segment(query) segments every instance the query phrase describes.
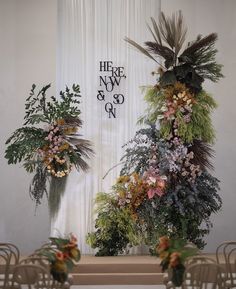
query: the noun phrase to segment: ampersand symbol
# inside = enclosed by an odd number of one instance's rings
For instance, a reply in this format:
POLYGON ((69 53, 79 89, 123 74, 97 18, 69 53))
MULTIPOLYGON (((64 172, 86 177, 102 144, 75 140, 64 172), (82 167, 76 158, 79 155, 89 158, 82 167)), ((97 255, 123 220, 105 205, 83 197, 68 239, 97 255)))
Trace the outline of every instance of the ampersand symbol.
POLYGON ((100 101, 104 101, 105 99, 104 91, 102 90, 98 90, 97 99, 100 101))

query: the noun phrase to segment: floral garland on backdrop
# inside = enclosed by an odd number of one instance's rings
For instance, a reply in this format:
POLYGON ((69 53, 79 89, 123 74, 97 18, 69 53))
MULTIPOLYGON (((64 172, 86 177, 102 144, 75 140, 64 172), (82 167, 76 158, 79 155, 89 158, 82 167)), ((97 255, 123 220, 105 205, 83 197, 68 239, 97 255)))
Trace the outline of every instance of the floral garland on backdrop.
POLYGON ((145 48, 130 39, 125 39, 134 47, 159 64, 160 68, 153 74, 158 76, 156 85, 145 88, 145 99, 147 103, 146 113, 138 122, 147 126, 137 131, 135 136, 125 147, 125 153, 122 159, 123 166, 119 177, 110 194, 99 193, 96 199, 97 209, 97 218, 95 224, 95 232, 88 234, 87 241, 94 248, 98 248, 97 255, 116 255, 125 251, 127 247, 145 243, 149 246, 152 253, 156 254, 156 245, 158 238, 164 235, 173 238, 188 240, 203 249, 205 243, 203 237, 208 233, 212 225, 210 218, 211 214, 219 211, 221 207, 221 199, 217 192, 219 188, 219 181, 207 171, 213 168, 210 159, 214 154, 212 147, 215 139, 215 134, 209 114, 216 108, 216 102, 202 87, 202 83, 206 79, 216 82, 222 77, 221 70, 222 65, 217 64, 215 58, 217 51, 214 46, 218 36, 214 33, 204 37, 198 36, 196 40, 189 43, 183 48, 187 30, 183 22, 182 12, 178 12, 171 17, 167 17, 162 13, 158 23, 151 17, 153 28, 148 27, 155 41, 145 42, 145 48), (161 57, 164 61, 164 66, 157 62, 161 57))
POLYGON ((23 165, 27 172, 31 173, 35 173, 29 188, 30 196, 36 201, 36 205, 40 204, 44 194, 48 195, 49 208, 51 216, 55 216, 60 205, 60 200, 65 188, 66 179, 74 166, 78 171, 82 170, 85 171, 89 168, 85 159, 91 157, 93 153, 91 146, 91 142, 82 138, 78 131, 82 124, 80 117, 81 112, 78 107, 80 95, 80 89, 79 85, 73 85, 71 91, 67 86, 65 91, 60 93, 60 100, 57 100, 53 95, 48 102, 46 94, 51 85, 44 86, 36 95, 35 90, 36 86, 33 85, 29 96, 26 100, 25 109, 24 126, 16 130, 6 142, 7 147, 5 153, 5 157, 8 161, 8 164, 15 164, 23 161, 23 165), (48 180, 50 183, 49 195, 47 191, 47 186, 48 180))

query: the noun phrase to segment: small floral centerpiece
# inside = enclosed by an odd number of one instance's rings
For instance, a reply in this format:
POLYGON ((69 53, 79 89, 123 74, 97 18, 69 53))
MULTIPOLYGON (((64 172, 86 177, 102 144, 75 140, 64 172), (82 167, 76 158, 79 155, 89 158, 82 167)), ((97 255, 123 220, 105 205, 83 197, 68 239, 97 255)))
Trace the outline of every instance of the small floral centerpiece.
POLYGON ((51 237, 50 240, 51 242, 49 246, 44 248, 40 251, 40 254, 46 257, 50 263, 50 271, 54 279, 55 280, 63 284, 68 278, 68 274, 71 272, 75 265, 75 262, 79 261, 81 256, 78 248, 77 241, 76 237, 71 234, 65 238, 55 238, 51 237))
POLYGON ((7 146, 5 156, 9 164, 15 164, 23 161, 23 165, 27 172, 35 173, 29 189, 31 197, 36 201, 36 205, 40 204, 44 194, 47 193, 47 181, 50 181, 49 201, 49 205, 51 216, 55 215, 60 204, 60 198, 64 190, 67 177, 74 166, 77 170, 87 171, 88 165, 85 159, 90 157, 93 153, 90 142, 82 138, 78 131, 82 124, 80 117, 81 112, 78 107, 80 95, 80 87, 77 85, 73 85, 71 91, 67 86, 65 92, 60 91, 60 99, 56 99, 53 95, 47 100, 46 93, 50 85, 44 86, 37 94, 35 91, 36 86, 33 84, 29 97, 26 99, 24 123, 22 127, 16 130, 6 142, 7 146))
POLYGON ((159 242, 156 249, 157 253, 161 260, 161 264, 162 270, 164 273, 168 269, 171 277, 171 280, 175 286, 181 286, 183 279, 185 268, 184 264, 186 259, 191 256, 196 255, 198 249, 193 247, 187 246, 187 244, 186 240, 182 239, 170 239, 166 236, 163 236, 159 238, 159 242))

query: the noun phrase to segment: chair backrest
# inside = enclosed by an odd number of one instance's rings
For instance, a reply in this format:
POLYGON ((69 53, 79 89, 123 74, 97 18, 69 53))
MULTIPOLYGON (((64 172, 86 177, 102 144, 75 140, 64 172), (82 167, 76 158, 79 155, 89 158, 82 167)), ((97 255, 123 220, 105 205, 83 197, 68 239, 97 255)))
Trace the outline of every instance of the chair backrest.
POLYGON ((225 265, 228 282, 230 282, 232 286, 235 284, 236 278, 236 241, 227 241, 222 243, 217 247, 216 252, 216 259, 218 264, 223 264, 225 265))
POLYGON ((184 276, 184 281, 181 288, 185 289, 189 288, 194 289, 225 289, 226 287, 224 273, 225 275, 225 270, 219 264, 215 263, 194 263, 196 264, 192 264, 187 267, 184 276))
POLYGON ((7 288, 6 287, 8 283, 9 277, 10 263, 11 257, 10 253, 7 249, 1 248, 0 249, 0 263, 1 267, 0 276, 0 289, 5 288, 7 288))
POLYGON ((0 243, 0 263, 1 267, 0 276, 0 289, 3 288, 5 288, 10 285, 9 284, 11 277, 12 267, 13 267, 18 264, 20 256, 20 253, 18 248, 14 244, 8 243, 0 243))
POLYGON ((0 243, 0 248, 3 248, 8 249, 11 253, 11 264, 14 265, 18 264, 19 263, 20 253, 20 252, 17 246, 11 243, 0 243))
POLYGON ((44 268, 46 273, 45 277, 50 285, 50 289, 65 289, 70 288, 70 287, 72 284, 72 279, 70 278, 64 283, 63 284, 58 282, 59 281, 54 280, 50 272, 50 264, 47 258, 43 256, 36 253, 34 253, 25 259, 21 260, 20 264, 22 265, 27 264, 31 264, 39 266, 44 268))
POLYGON ((49 282, 47 278, 47 271, 41 266, 33 264, 21 264, 16 266, 15 266, 13 270, 13 274, 11 282, 12 282, 12 288, 13 288, 17 285, 19 287, 23 285, 27 285, 29 289, 36 288, 34 289, 39 289, 50 288, 50 286, 49 282))
POLYGON ((215 264, 216 262, 215 260, 209 257, 200 255, 195 255, 197 256, 193 256, 186 259, 185 264, 186 267, 191 265, 194 264, 204 264, 208 263, 207 264, 211 263, 215 264))

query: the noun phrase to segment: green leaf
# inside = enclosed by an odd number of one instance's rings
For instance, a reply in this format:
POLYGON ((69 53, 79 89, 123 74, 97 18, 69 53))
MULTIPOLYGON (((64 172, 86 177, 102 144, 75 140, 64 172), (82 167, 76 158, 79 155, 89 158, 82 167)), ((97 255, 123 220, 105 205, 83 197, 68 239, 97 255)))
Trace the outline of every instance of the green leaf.
POLYGON ((68 258, 69 259, 65 259, 67 260, 65 261, 69 272, 71 272, 73 270, 74 266, 74 264, 72 260, 68 258))
POLYGON ((174 84, 177 80, 175 75, 173 71, 166 71, 160 78, 160 85, 164 87, 168 85, 170 85, 174 84))

